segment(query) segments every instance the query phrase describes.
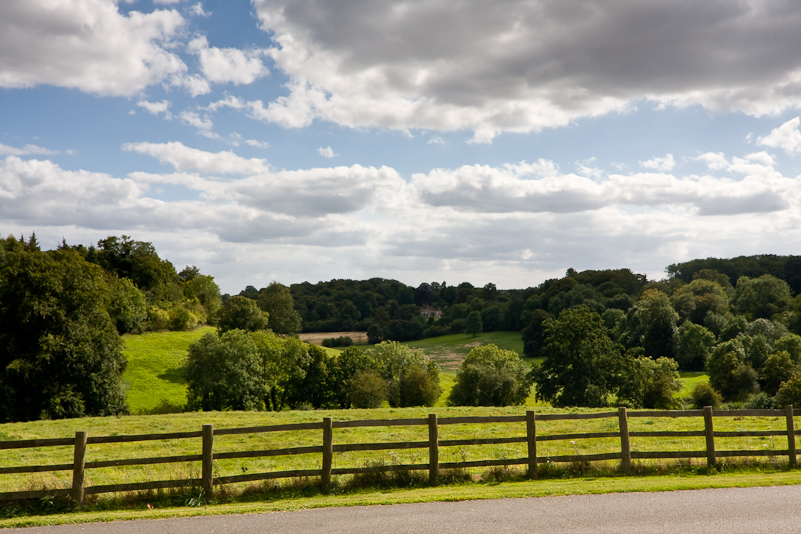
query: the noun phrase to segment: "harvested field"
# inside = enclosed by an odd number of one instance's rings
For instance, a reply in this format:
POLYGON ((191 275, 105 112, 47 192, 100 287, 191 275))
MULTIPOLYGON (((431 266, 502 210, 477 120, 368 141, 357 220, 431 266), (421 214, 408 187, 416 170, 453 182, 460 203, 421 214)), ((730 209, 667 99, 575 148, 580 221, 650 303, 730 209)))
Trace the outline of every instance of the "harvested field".
POLYGON ((323 339, 343 337, 349 337, 353 340, 354 344, 368 344, 367 332, 349 331, 351 332, 329 332, 307 333, 299 334, 299 338, 305 342, 317 345, 322 345, 323 339))

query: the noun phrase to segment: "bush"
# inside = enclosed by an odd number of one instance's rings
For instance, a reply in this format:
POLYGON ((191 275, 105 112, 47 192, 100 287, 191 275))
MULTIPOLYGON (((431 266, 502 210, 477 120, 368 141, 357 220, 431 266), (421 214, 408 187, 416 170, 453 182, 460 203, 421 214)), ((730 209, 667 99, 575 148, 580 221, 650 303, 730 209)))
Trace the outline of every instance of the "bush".
POLYGON ((723 401, 722 396, 709 384, 697 384, 691 393, 691 399, 692 403, 695 408, 702 408, 706 406, 710 406, 713 408, 719 408, 723 401))
POLYGON ((169 322, 169 312, 161 307, 154 306, 147 309, 147 330, 152 331, 162 331, 167 329, 169 322))
POLYGON ((404 373, 399 383, 400 403, 400 407, 427 406, 432 406, 436 403, 440 396, 442 391, 438 381, 438 376, 419 366, 413 366, 404 373))
POLYGON ((364 371, 356 374, 347 382, 350 394, 349 396, 352 407, 357 408, 379 408, 388 397, 387 383, 376 371, 364 371))
POLYGON ((257 331, 267 328, 268 315, 260 309, 255 301, 242 296, 235 296, 226 300, 218 311, 217 320, 217 326, 220 333, 226 332, 230 330, 238 329, 248 331, 257 331))
POLYGON ((169 311, 169 316, 168 329, 171 331, 185 331, 195 329, 199 323, 198 317, 187 309, 179 304, 177 304, 169 311))
POLYGON ((522 360, 516 352, 501 349, 493 344, 489 344, 476 347, 470 351, 457 372, 456 381, 447 401, 450 406, 499 406, 520 405, 524 403, 530 392, 532 381, 522 360))
POLYGON ((801 373, 797 373, 780 387, 775 397, 776 403, 779 406, 793 405, 795 407, 801 407, 801 373))
POLYGON ((335 338, 326 338, 322 340, 322 346, 327 347, 348 347, 353 345, 354 343, 351 337, 347 336, 342 336, 335 338))
POLYGON ((618 396, 618 400, 634 407, 654 409, 677 409, 679 404, 674 398, 674 394, 682 388, 679 380, 678 363, 671 358, 661 357, 655 360, 647 357, 629 358, 626 362, 627 368, 624 372, 618 396))
POLYGON ((744 405, 744 409, 773 409, 777 408, 775 398, 764 392, 760 392, 750 397, 744 405))

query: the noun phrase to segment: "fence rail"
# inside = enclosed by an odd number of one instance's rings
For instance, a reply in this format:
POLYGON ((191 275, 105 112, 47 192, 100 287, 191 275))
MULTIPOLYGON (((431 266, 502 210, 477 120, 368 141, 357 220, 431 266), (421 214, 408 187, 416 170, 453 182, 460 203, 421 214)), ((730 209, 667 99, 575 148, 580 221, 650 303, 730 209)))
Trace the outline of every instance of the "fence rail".
POLYGON ((442 469, 527 465, 529 478, 537 478, 538 463, 620 461, 620 469, 625 473, 631 472, 631 460, 706 458, 709 467, 715 466, 718 458, 741 457, 787 456, 790 465, 795 467, 797 459, 794 418, 800 411, 788 406, 778 410, 748 410, 714 411, 710 406, 700 410, 665 411, 646 410, 629 412, 625 407, 615 411, 586 414, 538 414, 528 410, 524 416, 462 417, 438 418, 436 414, 421 418, 345 421, 334 421, 328 417, 319 422, 215 430, 212 425, 203 425, 202 431, 116 436, 90 436, 80 430, 71 438, 0 441, 0 450, 65 446, 73 446, 73 463, 64 464, 1 467, 0 474, 14 474, 72 470, 72 488, 0 493, 0 500, 16 500, 49 496, 68 497, 76 504, 82 504, 84 495, 200 486, 210 498, 215 485, 298 477, 320 477, 323 488, 329 487, 332 476, 427 469, 431 483, 436 481, 442 469), (85 474, 87 469, 201 461, 201 477, 105 485, 85 486, 85 474), (201 438, 200 454, 86 462, 87 445, 162 440, 196 439, 201 438), (214 436, 253 434, 301 430, 322 430, 322 445, 214 453, 214 436), (279 456, 321 454, 321 469, 300 469, 215 477, 213 467, 214 460, 279 456), (428 426, 428 441, 334 444, 333 429, 391 426, 428 426), (428 449, 429 463, 333 468, 334 452, 428 449), (439 447, 509 444, 527 443, 527 456, 519 458, 488 459, 439 463, 439 447), (526 423, 526 435, 499 438, 439 439, 439 426, 466 424, 526 423), (600 438, 619 438, 620 451, 605 453, 537 456, 537 442, 595 439, 600 438), (536 422, 604 419, 618 418, 618 431, 537 434, 536 422), (639 451, 631 449, 631 439, 651 437, 705 437, 705 450, 687 451, 639 451), (629 418, 704 418, 704 431, 628 431, 629 418), (786 430, 738 431, 714 431, 714 419, 728 417, 782 417, 786 419, 786 430), (787 436, 787 450, 715 450, 715 438, 756 437, 787 436))

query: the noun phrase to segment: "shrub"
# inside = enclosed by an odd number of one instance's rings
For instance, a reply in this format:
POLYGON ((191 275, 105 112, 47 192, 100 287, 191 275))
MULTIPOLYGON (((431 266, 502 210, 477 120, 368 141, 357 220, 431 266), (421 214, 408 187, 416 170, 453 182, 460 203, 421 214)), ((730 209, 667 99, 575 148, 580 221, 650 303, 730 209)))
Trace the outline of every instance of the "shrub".
POLYGON ((267 325, 268 315, 259 308, 256 302, 246 297, 240 296, 235 296, 226 300, 218 311, 217 320, 217 326, 220 333, 226 332, 230 330, 239 329, 247 331, 255 331, 265 329, 267 325))
POLYGON ((777 408, 775 398, 765 392, 761 392, 751 396, 744 405, 744 409, 773 409, 777 408))
POLYGON ((161 307, 153 306, 148 309, 147 312, 148 317, 147 330, 152 331, 162 331, 167 329, 169 322, 169 312, 161 307))
POLYGON ((801 406, 801 373, 797 373, 780 387, 775 398, 777 406, 787 406, 785 405, 801 406))
POLYGON ((760 370, 760 383, 763 390, 770 395, 775 395, 778 391, 782 383, 790 379, 797 370, 797 365, 793 362, 789 353, 785 351, 778 351, 768 357, 760 370))
POLYGON ((375 371, 362 371, 350 378, 347 383, 350 394, 350 402, 353 408, 379 408, 388 397, 387 384, 385 380, 375 371))
POLYGON ((199 323, 198 317, 187 309, 179 304, 177 304, 169 311, 169 316, 168 329, 171 331, 185 331, 195 329, 199 323))
POLYGON ((531 389, 532 381, 522 360, 516 352, 501 349, 493 344, 489 344, 476 347, 470 351, 457 372, 456 381, 448 399, 448 404, 452 406, 500 406, 519 405, 524 403, 531 389))
POLYGON ((399 383, 400 403, 400 407, 427 406, 432 406, 436 403, 440 396, 442 391, 438 381, 438 376, 419 366, 413 366, 406 371, 401 378, 399 383))
POLYGON ((722 396, 709 384, 697 384, 691 393, 691 400, 694 407, 698 408, 702 408, 706 406, 710 406, 713 408, 719 408, 723 401, 722 396))
POLYGON ((622 383, 618 395, 618 400, 635 407, 658 409, 673 409, 678 408, 678 404, 673 395, 681 389, 677 362, 671 358, 661 357, 655 360, 647 357, 629 358, 626 362, 627 369, 623 374, 622 383))
POLYGON ((335 338, 326 338, 322 340, 322 346, 327 347, 348 347, 353 345, 354 343, 351 337, 347 336, 342 336, 335 338))

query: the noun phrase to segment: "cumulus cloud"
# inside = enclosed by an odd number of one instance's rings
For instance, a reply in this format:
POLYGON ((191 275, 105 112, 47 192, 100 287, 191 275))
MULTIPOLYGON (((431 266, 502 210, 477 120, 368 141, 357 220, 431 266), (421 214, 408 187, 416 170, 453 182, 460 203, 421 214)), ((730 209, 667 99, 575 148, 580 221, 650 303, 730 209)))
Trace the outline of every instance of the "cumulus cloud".
POLYGON ((656 157, 652 159, 645 161, 641 161, 640 164, 643 167, 647 169, 651 169, 659 171, 671 171, 675 166, 675 161, 672 154, 668 154, 663 157, 656 157))
POLYGON ((245 51, 234 48, 222 48, 210 47, 206 36, 201 36, 191 41, 188 46, 189 51, 198 55, 201 69, 206 79, 214 83, 233 83, 237 85, 252 83, 259 78, 266 76, 270 72, 258 57, 263 53, 259 51, 245 51))
POLYGON ((758 138, 758 144, 775 148, 780 148, 790 154, 801 153, 801 131, 799 131, 799 124, 801 124, 801 117, 796 117, 775 128, 768 136, 758 138))
POLYGON ((188 111, 184 111, 179 114, 182 121, 186 124, 194 127, 204 136, 212 138, 217 138, 218 136, 212 132, 213 126, 213 122, 207 117, 200 117, 199 113, 188 111))
POLYGON ((336 154, 333 149, 329 146, 330 147, 320 147, 317 151, 320 156, 327 158, 333 158, 339 156, 339 154, 336 154))
POLYGON ((132 95, 153 84, 162 83, 183 84, 187 66, 170 48, 185 21, 175 10, 160 9, 147 14, 134 11, 126 15, 120 14, 116 1, 74 0, 70 2, 54 2, 46 0, 4 0, 0 5, 0 88, 21 88, 44 84, 76 89, 99 95, 132 95))
POLYGON ((172 115, 169 109, 171 104, 168 100, 164 100, 160 102, 139 101, 136 105, 146 110, 149 114, 155 115, 164 114, 164 118, 168 120, 172 119, 172 115))
POLYGON ((795 53, 801 46, 801 13, 787 0, 759 2, 699 2, 664 0, 637 3, 607 2, 601 6, 588 0, 567 3, 542 0, 516 0, 493 4, 439 0, 321 3, 314 0, 253 0, 262 27, 277 44, 270 52, 276 67, 289 75, 288 94, 251 110, 253 116, 288 127, 303 127, 318 118, 351 127, 418 128, 444 131, 473 130, 473 143, 488 142, 501 131, 524 132, 565 125, 579 118, 597 116, 628 109, 643 101, 672 106, 702 106, 708 109, 762 115, 801 106, 801 56, 795 53))
POLYGON ((266 160, 255 158, 246 159, 239 156, 230 151, 212 153, 185 146, 182 142, 158 143, 141 142, 123 144, 123 150, 149 155, 156 158, 163 163, 171 164, 177 171, 197 170, 205 173, 216 174, 256 174, 269 171, 270 167, 266 160))

